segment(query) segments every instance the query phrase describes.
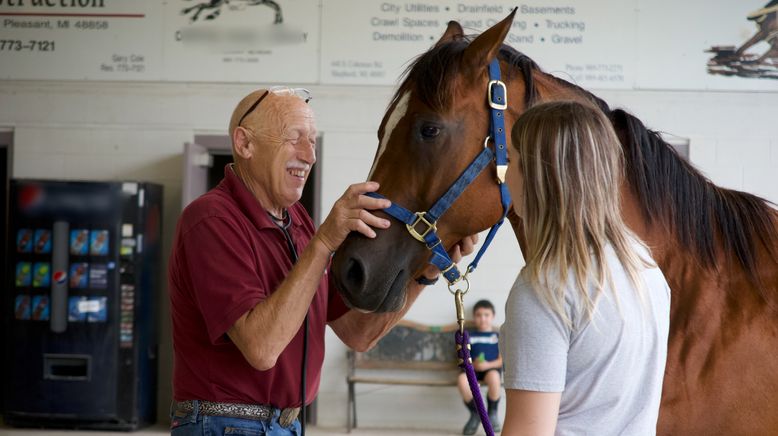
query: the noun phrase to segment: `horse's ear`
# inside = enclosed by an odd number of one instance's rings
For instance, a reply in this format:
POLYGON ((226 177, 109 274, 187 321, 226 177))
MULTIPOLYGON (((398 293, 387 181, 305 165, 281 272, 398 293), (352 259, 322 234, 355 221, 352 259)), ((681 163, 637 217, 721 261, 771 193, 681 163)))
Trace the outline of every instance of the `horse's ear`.
POLYGON ((444 33, 435 45, 436 47, 444 43, 449 42, 464 36, 464 32, 460 24, 456 21, 449 21, 446 29, 444 33))
POLYGON ((463 58, 474 70, 480 69, 486 67, 497 54, 501 46, 511 27, 517 8, 513 8, 515 9, 504 19, 481 34, 466 48, 463 58))

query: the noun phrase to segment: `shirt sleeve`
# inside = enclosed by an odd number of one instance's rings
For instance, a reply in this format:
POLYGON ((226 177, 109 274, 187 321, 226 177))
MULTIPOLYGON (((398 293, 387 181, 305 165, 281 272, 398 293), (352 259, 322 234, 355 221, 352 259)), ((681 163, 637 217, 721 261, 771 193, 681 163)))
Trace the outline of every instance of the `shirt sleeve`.
POLYGON ((505 369, 504 382, 505 389, 517 389, 542 392, 563 392, 565 387, 568 353, 570 341, 570 330, 565 324, 562 318, 544 303, 532 288, 520 275, 513 287, 506 303, 506 320, 501 329, 500 338, 500 351, 505 369))
POLYGON ((223 217, 209 217, 198 223, 185 234, 181 241, 185 255, 184 262, 184 272, 188 277, 195 302, 201 313, 208 332, 209 338, 214 344, 226 341, 225 334, 241 316, 267 297, 268 293, 265 285, 260 278, 259 264, 247 236, 242 234, 240 226, 223 217))

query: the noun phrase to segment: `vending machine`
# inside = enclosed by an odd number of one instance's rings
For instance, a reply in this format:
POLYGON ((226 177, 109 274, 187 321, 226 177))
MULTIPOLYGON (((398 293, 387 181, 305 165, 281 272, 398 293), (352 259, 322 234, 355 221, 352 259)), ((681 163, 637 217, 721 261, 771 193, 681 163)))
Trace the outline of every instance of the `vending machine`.
POLYGON ((157 371, 157 303, 160 293, 162 188, 158 184, 133 182, 92 182, 11 180, 6 267, 8 274, 3 292, 7 365, 4 375, 5 423, 16 426, 111 429, 131 430, 155 422, 157 371))

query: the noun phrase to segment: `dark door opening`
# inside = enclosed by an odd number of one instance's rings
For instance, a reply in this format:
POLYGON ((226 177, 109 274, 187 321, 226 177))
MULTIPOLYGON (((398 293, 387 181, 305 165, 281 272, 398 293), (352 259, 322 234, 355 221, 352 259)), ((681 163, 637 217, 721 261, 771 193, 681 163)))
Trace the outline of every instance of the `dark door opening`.
MULTIPOLYGON (((8 156, 8 144, 0 144, 0 184, 2 184, 2 189, 0 189, 0 248, 4 254, 5 253, 6 243, 8 207, 9 183, 8 156)), ((1 270, 0 275, 4 278, 1 270)), ((5 285, 5 281, 2 281, 3 285, 5 285)))
MULTIPOLYGON (((9 282, 6 268, 7 244, 9 231, 7 227, 9 210, 9 206, 8 202, 10 185, 11 169, 10 162, 12 138, 12 132, 0 132, 0 255, 0 289, 11 289, 6 287, 9 282)), ((7 356, 11 356, 8 351, 4 332, 8 331, 8 323, 12 317, 6 315, 11 313, 11 307, 5 303, 10 298, 0 298, 0 310, 2 314, 0 317, 0 326, 2 326, 2 330, 0 330, 0 374, 6 374, 6 368, 7 356)), ((0 389, 0 414, 4 413, 5 409, 5 389, 0 389)))

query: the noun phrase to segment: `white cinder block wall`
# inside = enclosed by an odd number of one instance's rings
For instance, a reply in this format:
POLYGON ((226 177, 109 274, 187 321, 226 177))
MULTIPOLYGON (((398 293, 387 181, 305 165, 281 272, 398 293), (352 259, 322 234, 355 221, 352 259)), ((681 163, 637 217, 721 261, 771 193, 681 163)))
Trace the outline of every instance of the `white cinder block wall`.
MULTIPOLYGON (((176 219, 180 210, 183 144, 199 133, 224 133, 233 105, 244 95, 259 85, 42 82, 0 81, 0 126, 14 131, 13 177, 105 180, 138 179, 162 183, 165 189, 164 250, 169 253, 176 219)), ((727 187, 748 190, 778 203, 778 93, 625 91, 595 92, 615 107, 626 107, 650 127, 690 139, 690 159, 714 181, 727 187)), ((319 163, 323 168, 323 210, 328 210, 348 184, 365 179, 377 144, 375 133, 393 90, 389 87, 352 87, 312 86, 315 99, 311 102, 318 115, 318 126, 324 137, 324 151, 319 163)), ((379 386, 358 388, 360 424, 364 426, 392 426, 461 429, 462 421, 450 416, 464 412, 454 388, 388 388, 379 386)), ((497 323, 503 320, 502 306, 522 260, 510 230, 504 230, 473 277, 473 290, 466 300, 471 306, 477 298, 488 297, 498 306, 497 323)), ((319 425, 342 428, 346 423, 345 347, 330 333, 319 402, 319 425)), ((424 323, 445 324, 455 320, 452 298, 441 284, 427 289, 407 317, 424 323)), ((167 297, 165 292, 158 297, 162 315, 159 398, 160 421, 166 422, 171 386, 171 347, 167 297)))

